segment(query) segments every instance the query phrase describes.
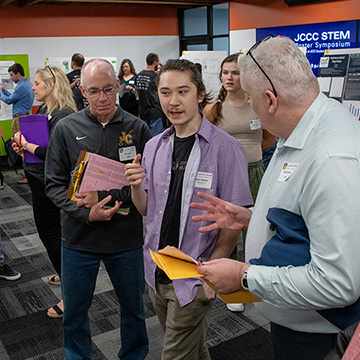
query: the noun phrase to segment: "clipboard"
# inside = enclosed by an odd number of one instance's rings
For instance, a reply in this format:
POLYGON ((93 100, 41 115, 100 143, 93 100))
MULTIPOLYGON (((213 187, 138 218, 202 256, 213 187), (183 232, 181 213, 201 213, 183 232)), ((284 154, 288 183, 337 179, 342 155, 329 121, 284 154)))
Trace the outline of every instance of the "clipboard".
MULTIPOLYGON (((47 115, 40 115, 32 115, 20 116, 19 121, 21 134, 25 136, 26 140, 30 143, 33 143, 42 147, 47 147, 49 143, 50 130, 49 123, 47 115)), ((24 163, 43 163, 45 162, 33 154, 29 152, 24 151, 24 163)))
POLYGON ((172 246, 166 246, 165 248, 160 250, 156 253, 149 249, 151 257, 161 270, 163 270, 171 280, 187 278, 201 277, 219 296, 225 303, 247 303, 260 302, 260 299, 248 291, 240 291, 229 294, 221 294, 212 283, 205 279, 197 270, 197 261, 193 259, 188 255, 184 253, 180 250, 172 246))
MULTIPOLYGON (((118 161, 107 158, 97 154, 92 153, 82 150, 79 155, 77 162, 74 169, 71 173, 71 180, 67 192, 67 198, 77 202, 76 195, 77 192, 98 191, 104 190, 108 191, 114 189, 120 189, 125 186, 129 185, 128 181, 125 175, 125 164, 118 161)), ((129 208, 122 208, 118 210, 118 214, 127 215, 129 212, 129 208)))

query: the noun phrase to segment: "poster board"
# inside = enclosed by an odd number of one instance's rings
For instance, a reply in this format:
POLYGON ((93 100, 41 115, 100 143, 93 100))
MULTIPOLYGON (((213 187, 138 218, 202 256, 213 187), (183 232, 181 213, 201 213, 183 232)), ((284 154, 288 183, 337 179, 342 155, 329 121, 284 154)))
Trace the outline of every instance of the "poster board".
MULTIPOLYGON (((45 66, 55 66, 59 68, 65 72, 66 75, 72 71, 71 64, 71 57, 46 57, 45 60, 45 66)), ((117 59, 118 58, 114 57, 94 56, 96 57, 85 57, 85 62, 92 59, 97 58, 101 58, 107 60, 113 65, 115 71, 116 77, 117 75, 117 59)), ((35 100, 34 105, 39 105, 40 103, 35 100)), ((118 98, 118 93, 117 95, 117 100, 118 98)))
POLYGON ((195 63, 200 63, 202 67, 202 71, 203 81, 206 88, 206 92, 210 92, 211 96, 214 98, 216 98, 221 87, 221 83, 219 77, 221 62, 227 55, 227 51, 184 51, 180 59, 186 59, 191 61, 195 63))
MULTIPOLYGON (((11 93, 14 91, 16 85, 10 78, 10 76, 7 69, 15 63, 12 59, 12 61, 0 61, 0 81, 3 88, 11 93)), ((0 101, 0 120, 2 121, 12 119, 12 104, 9 104, 9 105, 2 101, 0 101)))
POLYGON ((320 59, 318 71, 318 80, 320 87, 321 91, 326 95, 337 100, 341 101, 343 97, 345 81, 347 74, 349 62, 349 54, 343 54, 339 55, 334 55, 322 56, 320 59))
POLYGON ((355 48, 353 49, 347 49, 329 50, 320 58, 318 76, 318 81, 322 92, 328 96, 342 102, 354 116, 358 119, 360 118, 360 48, 355 48))
POLYGON ((316 77, 318 70, 320 57, 324 55, 324 51, 330 49, 348 49, 356 47, 357 43, 357 21, 354 20, 350 21, 346 21, 317 23, 287 26, 262 28, 256 30, 256 40, 258 41, 264 39, 267 35, 271 34, 275 36, 279 35, 288 37, 296 43, 298 47, 303 47, 307 48, 306 54, 315 75, 316 77))
MULTIPOLYGON (((11 92, 14 90, 16 85, 11 81, 8 72, 8 67, 15 63, 20 63, 24 68, 25 73, 25 77, 29 78, 29 71, 28 54, 23 54, 21 55, 0 55, 0 80, 3 86, 5 85, 7 90, 11 92)), ((0 102, 0 124, 3 134, 4 139, 5 141, 12 136, 12 105, 8 105, 1 101, 0 102)), ((6 154, 2 141, 0 141, 0 156, 5 156, 6 154)))
MULTIPOLYGON (((71 66, 71 57, 46 57, 45 60, 45 66, 49 65, 50 66, 54 66, 58 67, 66 73, 66 74, 72 71, 71 66)), ((113 65, 116 75, 117 73, 117 58, 115 57, 106 57, 100 56, 97 58, 102 58, 107 60, 113 65)), ((96 58, 98 57, 85 57, 85 62, 92 59, 96 58)))

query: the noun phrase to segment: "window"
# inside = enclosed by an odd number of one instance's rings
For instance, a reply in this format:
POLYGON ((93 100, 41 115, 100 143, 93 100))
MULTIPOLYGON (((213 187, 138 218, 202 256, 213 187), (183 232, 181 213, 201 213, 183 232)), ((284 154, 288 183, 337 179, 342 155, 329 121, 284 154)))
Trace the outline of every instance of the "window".
POLYGON ((184 10, 184 36, 205 35, 207 34, 207 7, 202 7, 200 8, 191 9, 187 10, 184 10))
POLYGON ((229 54, 229 38, 227 37, 221 37, 217 38, 214 38, 213 41, 213 50, 216 51, 227 51, 227 54, 229 54))
POLYGON ((191 45, 189 44, 188 43, 186 51, 187 50, 192 51, 207 51, 208 49, 208 48, 207 44, 195 44, 191 45))
POLYGON ((223 4, 218 4, 213 6, 213 34, 214 36, 218 35, 222 35, 226 34, 228 37, 229 29, 229 5, 230 4, 227 3, 223 4))
POLYGON ((180 54, 185 50, 211 51, 212 50, 224 50, 229 53, 229 3, 223 3, 210 6, 184 10, 179 11, 180 54))

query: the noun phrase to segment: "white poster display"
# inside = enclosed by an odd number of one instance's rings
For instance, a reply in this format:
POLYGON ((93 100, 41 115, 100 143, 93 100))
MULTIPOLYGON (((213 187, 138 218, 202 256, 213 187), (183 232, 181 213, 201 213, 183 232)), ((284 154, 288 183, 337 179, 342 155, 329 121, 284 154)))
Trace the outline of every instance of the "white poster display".
MULTIPOLYGON (((45 66, 49 65, 50 66, 54 66, 58 67, 63 70, 66 74, 72 71, 71 66, 71 57, 49 57, 45 58, 45 66)), ((100 56, 98 57, 86 57, 85 60, 86 61, 96 58, 102 58, 108 60, 113 66, 116 73, 117 73, 117 58, 115 57, 106 57, 100 56)))
MULTIPOLYGON (((71 64, 71 57, 48 57, 46 58, 45 59, 45 66, 54 66, 58 67, 62 70, 67 74, 71 72, 72 71, 71 64)), ((108 60, 113 66, 116 74, 117 76, 117 58, 115 57, 110 57, 96 56, 94 57, 85 57, 85 62, 92 59, 96 58, 100 58, 108 60)), ((33 105, 37 105, 41 104, 39 102, 35 100, 33 105)))
POLYGON ((240 51, 245 52, 245 49, 248 49, 252 47, 252 45, 256 43, 256 29, 246 29, 244 30, 239 30, 231 31, 229 32, 230 50, 230 54, 235 53, 240 51))
POLYGON ((45 66, 55 66, 59 68, 65 72, 66 74, 72 71, 71 66, 71 59, 70 59, 67 57, 52 57, 48 58, 45 58, 45 66))
POLYGON ((221 83, 219 79, 220 68, 222 60, 227 56, 227 51, 184 51, 180 59, 186 59, 191 61, 195 63, 200 63, 202 67, 202 71, 203 81, 206 88, 206 92, 210 93, 215 99, 221 87, 221 83))
POLYGON ((331 49, 325 52, 324 56, 320 58, 318 78, 320 86, 320 90, 330 97, 332 97, 340 101, 356 118, 360 120, 360 48, 352 48, 350 49, 331 49), (325 72, 323 75, 322 72, 325 68, 325 72))
POLYGON ((341 98, 343 92, 344 86, 345 77, 335 77, 333 78, 332 78, 330 91, 329 93, 329 97, 336 98, 341 98))
MULTIPOLYGON (((13 62, 15 61, 0 61, 0 79, 2 87, 11 93, 14 91, 16 85, 15 84, 10 78, 10 76, 8 72, 8 68, 15 63, 13 62)), ((12 105, 8 105, 6 104, 2 101, 0 101, 0 121, 12 119, 12 105)))
POLYGON ((331 77, 317 77, 320 88, 320 91, 328 93, 330 92, 331 77))

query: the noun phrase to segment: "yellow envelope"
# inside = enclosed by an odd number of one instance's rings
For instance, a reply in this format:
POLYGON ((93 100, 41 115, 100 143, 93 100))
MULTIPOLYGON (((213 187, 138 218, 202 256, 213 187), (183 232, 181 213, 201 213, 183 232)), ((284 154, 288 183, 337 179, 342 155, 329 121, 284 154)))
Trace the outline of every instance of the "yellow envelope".
POLYGON ((174 253, 173 249, 178 249, 175 248, 166 250, 169 246, 166 247, 166 248, 159 251, 159 253, 155 253, 149 248, 152 259, 157 264, 160 269, 162 269, 171 280, 178 279, 200 277, 204 277, 197 270, 197 263, 192 259, 184 253, 180 254, 181 258, 174 257, 174 253))
MULTIPOLYGON (((156 253, 149 249, 152 258, 161 270, 162 269, 171 280, 187 278, 202 277, 204 276, 197 271, 197 262, 188 255, 173 246, 166 246, 165 248, 156 253)), ((203 279, 220 297, 225 303, 249 303, 262 301, 259 298, 247 291, 240 291, 230 294, 220 294, 213 284, 208 281, 209 280, 203 279)))

